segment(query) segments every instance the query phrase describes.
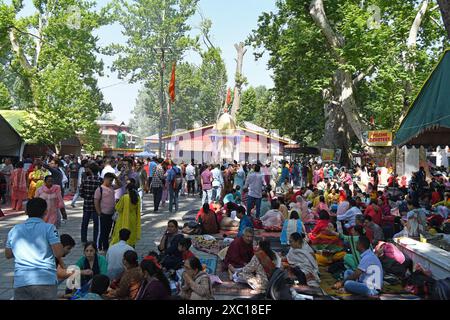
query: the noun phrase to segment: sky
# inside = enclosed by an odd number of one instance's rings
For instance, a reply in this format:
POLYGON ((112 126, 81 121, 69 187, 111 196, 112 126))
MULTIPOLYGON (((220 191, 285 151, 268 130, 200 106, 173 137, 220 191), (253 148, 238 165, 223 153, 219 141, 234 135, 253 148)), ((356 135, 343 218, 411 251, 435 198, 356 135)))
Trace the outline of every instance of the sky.
MULTIPOLYGON (((229 79, 228 86, 233 87, 236 68, 236 52, 234 44, 245 40, 254 28, 256 30, 258 18, 262 12, 276 11, 275 0, 199 0, 199 10, 204 17, 212 20, 212 28, 211 32, 213 44, 221 49, 223 58, 225 62, 229 79)), ((102 90, 106 101, 111 103, 113 107, 112 115, 115 120, 128 122, 130 118, 141 84, 133 84, 125 83, 106 68, 112 64, 114 57, 101 56, 105 64, 105 76, 99 79, 99 86, 102 90)), ((253 53, 253 49, 249 47, 244 59, 243 68, 243 74, 247 77, 249 85, 254 86, 264 85, 269 88, 274 86, 271 76, 271 72, 267 69, 268 54, 256 62, 253 53)), ((105 46, 113 42, 120 43, 126 39, 121 35, 121 27, 116 25, 102 27, 97 33, 100 39, 99 44, 105 46)), ((190 52, 186 54, 185 61, 201 64, 201 58, 196 52, 190 52)), ((194 34, 200 33, 196 28, 200 25, 201 17, 197 12, 190 22, 194 34)), ((98 0, 98 6, 103 7, 109 0, 98 0)))

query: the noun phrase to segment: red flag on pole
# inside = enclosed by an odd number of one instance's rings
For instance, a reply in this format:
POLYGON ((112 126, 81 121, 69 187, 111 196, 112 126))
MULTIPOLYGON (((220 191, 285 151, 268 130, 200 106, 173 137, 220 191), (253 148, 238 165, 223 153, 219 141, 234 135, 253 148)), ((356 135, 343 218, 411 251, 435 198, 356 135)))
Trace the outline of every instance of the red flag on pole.
POLYGON ((171 99, 171 103, 174 103, 175 99, 175 82, 176 78, 175 73, 176 67, 176 63, 173 63, 171 79, 169 86, 169 94, 171 99))
POLYGON ((226 104, 228 107, 231 103, 231 90, 232 89, 228 88, 226 100, 226 104))

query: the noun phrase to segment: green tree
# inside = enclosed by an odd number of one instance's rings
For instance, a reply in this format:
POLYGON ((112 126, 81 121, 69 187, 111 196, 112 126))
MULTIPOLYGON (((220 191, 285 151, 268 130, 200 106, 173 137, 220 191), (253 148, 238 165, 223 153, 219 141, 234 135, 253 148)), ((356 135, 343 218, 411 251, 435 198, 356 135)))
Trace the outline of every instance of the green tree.
POLYGON ((23 7, 23 1, 17 0, 8 6, 1 0, 0 9, 9 12, 10 21, 4 32, 8 40, 7 45, 6 63, 1 61, 8 80, 3 82, 8 88, 9 92, 20 92, 13 97, 15 105, 30 112, 30 116, 24 124, 24 137, 39 142, 58 145, 60 141, 83 133, 90 128, 99 114, 112 110, 111 106, 104 103, 102 94, 98 88, 96 77, 103 74, 103 63, 95 56, 99 52, 98 41, 93 32, 106 22, 101 15, 93 10, 95 3, 85 0, 80 1, 70 0, 47 0, 33 1, 32 7, 36 10, 29 16, 18 15, 23 7))
POLYGON ((259 86, 255 88, 251 86, 243 92, 242 97, 241 105, 238 111, 237 117, 237 121, 240 125, 244 121, 248 121, 267 129, 271 129, 273 118, 277 115, 276 110, 272 110, 272 93, 264 86, 259 86))
MULTIPOLYGON (((440 23, 436 24, 439 12, 429 8, 430 1, 407 0, 403 1, 374 0, 363 6, 361 1, 351 0, 324 1, 320 0, 278 0, 278 13, 263 13, 259 19, 258 27, 249 38, 249 43, 270 53, 269 67, 274 70, 274 102, 278 116, 274 118, 275 124, 282 134, 288 134, 300 142, 307 140, 325 147, 343 149, 344 160, 352 142, 364 145, 363 132, 370 128, 369 120, 372 115, 376 120, 375 128, 393 129, 434 65, 441 51, 445 32, 440 23), (378 7, 381 14, 377 18, 378 7)), ((262 52, 257 52, 257 59, 262 52)))

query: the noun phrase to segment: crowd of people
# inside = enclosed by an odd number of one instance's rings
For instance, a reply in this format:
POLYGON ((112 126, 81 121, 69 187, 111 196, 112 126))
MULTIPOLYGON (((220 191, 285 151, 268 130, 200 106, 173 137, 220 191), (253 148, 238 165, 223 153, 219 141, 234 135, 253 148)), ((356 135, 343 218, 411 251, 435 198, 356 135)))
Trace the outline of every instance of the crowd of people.
POLYGON ((14 279, 15 299, 55 299, 57 284, 75 276, 77 271, 66 267, 64 260, 76 243, 69 235, 59 235, 57 229, 68 219, 64 203, 64 194, 73 193, 72 208, 79 197, 83 198, 83 216, 80 230, 83 253, 77 263, 81 287, 77 290, 68 286, 65 297, 72 299, 167 299, 176 297, 180 299, 210 299, 214 297, 211 280, 200 261, 190 250, 192 243, 188 235, 197 234, 238 233, 223 253, 223 262, 231 281, 248 284, 255 292, 265 292, 275 270, 286 270, 293 282, 312 287, 319 287, 321 280, 319 267, 326 267, 336 278, 335 290, 367 296, 377 296, 382 290, 384 274, 394 274, 404 281, 411 269, 411 261, 390 242, 394 238, 403 236, 414 238, 449 231, 450 187, 446 172, 428 178, 423 167, 407 182, 388 169, 380 170, 372 166, 356 167, 352 170, 332 164, 321 164, 308 159, 304 161, 247 164, 233 163, 212 164, 178 163, 172 160, 101 157, 92 158, 62 157, 54 156, 13 164, 7 158, 1 171, 7 185, 1 197, 19 211, 24 201, 29 219, 11 230, 8 236, 5 254, 7 258, 14 258, 16 266, 14 279), (141 220, 144 192, 153 194, 153 212, 158 214, 165 205, 170 213, 179 211, 180 196, 201 198, 202 205, 197 214, 195 224, 185 224, 181 229, 177 221, 171 219, 156 251, 139 258, 135 250, 136 243, 141 239, 141 220), (280 233, 281 250, 273 250, 271 242, 265 239, 254 241, 257 229, 280 233), (92 240, 88 240, 88 225, 92 219, 94 227, 92 240))

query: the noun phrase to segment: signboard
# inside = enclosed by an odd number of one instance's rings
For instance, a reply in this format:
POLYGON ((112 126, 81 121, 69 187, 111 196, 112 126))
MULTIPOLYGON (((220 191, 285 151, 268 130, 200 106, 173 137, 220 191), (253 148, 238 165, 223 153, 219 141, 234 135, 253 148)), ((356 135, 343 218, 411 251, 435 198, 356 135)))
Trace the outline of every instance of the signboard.
POLYGON ((340 162, 341 157, 342 153, 342 150, 340 149, 336 149, 333 161, 336 162, 340 162))
POLYGON ((335 150, 333 149, 321 149, 321 155, 322 161, 334 161, 335 157, 335 150))
POLYGON ((377 131, 368 131, 367 134, 367 146, 383 147, 387 147, 392 146, 393 136, 392 132, 388 130, 381 130, 377 131))

